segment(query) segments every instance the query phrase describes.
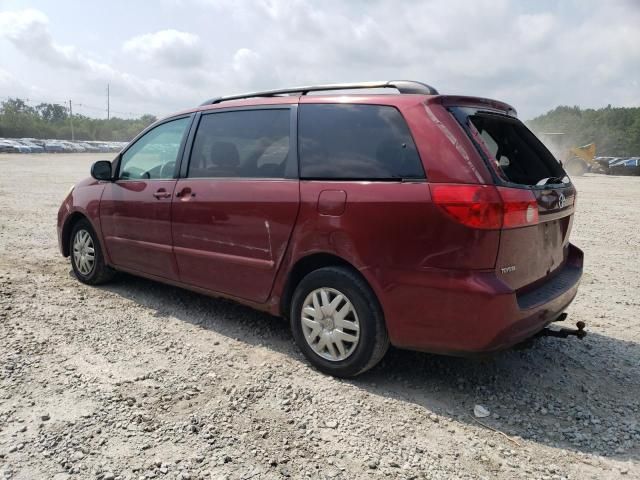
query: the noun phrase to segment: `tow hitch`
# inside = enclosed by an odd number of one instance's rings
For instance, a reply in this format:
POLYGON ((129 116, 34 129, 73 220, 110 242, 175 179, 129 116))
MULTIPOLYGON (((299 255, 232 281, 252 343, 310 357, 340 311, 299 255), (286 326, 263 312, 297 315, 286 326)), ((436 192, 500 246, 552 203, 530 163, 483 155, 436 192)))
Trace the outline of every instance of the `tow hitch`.
MULTIPOLYGON (((558 327, 558 326, 551 324, 546 327, 538 333, 538 336, 549 336, 553 337, 566 338, 570 336, 575 336, 580 339, 584 338, 588 334, 585 330, 585 323, 582 321, 577 321, 575 329, 571 328, 558 327)), ((568 313, 562 313, 553 323, 563 321, 567 318, 568 313)))

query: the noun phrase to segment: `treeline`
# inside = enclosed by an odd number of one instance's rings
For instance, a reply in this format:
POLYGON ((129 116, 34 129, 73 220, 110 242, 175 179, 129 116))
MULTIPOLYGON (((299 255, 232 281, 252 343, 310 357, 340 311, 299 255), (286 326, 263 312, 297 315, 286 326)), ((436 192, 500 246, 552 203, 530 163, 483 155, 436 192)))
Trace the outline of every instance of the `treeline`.
POLYGON ((59 104, 42 103, 34 107, 27 104, 24 100, 16 98, 0 102, 0 138, 19 138, 72 139, 71 119, 73 123, 74 139, 79 140, 128 141, 144 128, 157 120, 153 115, 144 115, 136 119, 125 119, 119 118, 97 119, 75 114, 70 118, 67 108, 59 104))
POLYGON ((563 149, 595 143, 597 156, 640 156, 640 108, 614 108, 609 105, 605 108, 597 109, 582 109, 578 107, 560 106, 526 123, 546 144, 550 142, 563 149), (548 133, 564 133, 564 135, 548 135, 548 133))

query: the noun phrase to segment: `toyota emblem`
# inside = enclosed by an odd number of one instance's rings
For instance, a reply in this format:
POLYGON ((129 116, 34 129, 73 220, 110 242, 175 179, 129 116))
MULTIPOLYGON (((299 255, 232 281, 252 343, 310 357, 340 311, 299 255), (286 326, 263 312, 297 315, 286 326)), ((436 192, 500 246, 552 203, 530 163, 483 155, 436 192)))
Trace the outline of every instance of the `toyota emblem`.
POLYGON ((558 198, 558 208, 561 209, 565 207, 566 203, 566 199, 563 193, 559 193, 558 198))

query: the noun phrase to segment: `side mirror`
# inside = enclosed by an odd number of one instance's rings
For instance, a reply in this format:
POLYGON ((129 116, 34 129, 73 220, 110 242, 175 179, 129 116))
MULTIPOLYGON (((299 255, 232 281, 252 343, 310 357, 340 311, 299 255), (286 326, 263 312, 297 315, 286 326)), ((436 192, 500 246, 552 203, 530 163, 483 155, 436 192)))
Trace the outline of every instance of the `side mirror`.
POLYGON ((91 167, 91 176, 97 180, 108 181, 112 181, 112 165, 110 161, 102 160, 94 163, 91 167))

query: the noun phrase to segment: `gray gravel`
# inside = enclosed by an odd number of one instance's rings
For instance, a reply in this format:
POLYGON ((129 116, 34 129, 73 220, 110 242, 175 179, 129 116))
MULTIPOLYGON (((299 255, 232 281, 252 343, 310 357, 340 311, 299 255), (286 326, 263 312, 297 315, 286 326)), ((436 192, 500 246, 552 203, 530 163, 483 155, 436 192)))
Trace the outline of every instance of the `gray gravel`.
POLYGON ((541 339, 528 350, 506 352, 481 361, 391 350, 380 366, 351 382, 323 376, 308 366, 294 346, 286 322, 237 305, 125 275, 106 287, 90 288, 73 279, 68 262, 58 255, 54 227, 57 208, 68 187, 87 172, 96 155, 0 155, 0 340, 0 479, 128 479, 397 478, 401 479, 492 478, 587 479, 640 478, 640 359, 639 240, 640 178, 591 176, 577 179, 579 197, 573 239, 586 253, 586 273, 578 299, 570 309, 568 322, 586 321, 589 333, 585 340, 541 339), (472 417, 475 404, 486 406, 492 415, 478 420, 472 417))

